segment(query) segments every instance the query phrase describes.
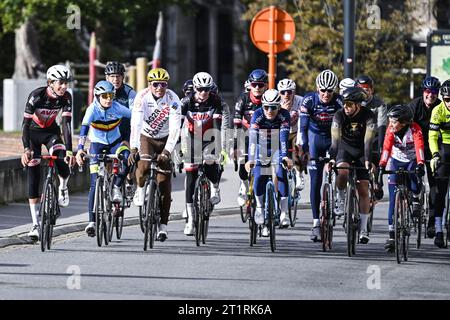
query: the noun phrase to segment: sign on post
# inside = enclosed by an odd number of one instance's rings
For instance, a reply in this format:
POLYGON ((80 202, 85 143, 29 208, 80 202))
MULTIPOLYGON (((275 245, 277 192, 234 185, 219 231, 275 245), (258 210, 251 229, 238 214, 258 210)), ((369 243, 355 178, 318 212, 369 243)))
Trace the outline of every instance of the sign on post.
POLYGON ((428 34, 427 41, 427 55, 428 59, 427 64, 427 74, 438 78, 442 82, 450 78, 450 30, 433 30, 428 34))
POLYGON ((287 50, 292 43, 295 37, 295 24, 293 18, 285 11, 274 6, 271 6, 258 12, 252 21, 250 28, 250 35, 253 43, 258 49, 268 54, 269 62, 269 88, 275 88, 276 66, 276 54, 283 51, 287 50))

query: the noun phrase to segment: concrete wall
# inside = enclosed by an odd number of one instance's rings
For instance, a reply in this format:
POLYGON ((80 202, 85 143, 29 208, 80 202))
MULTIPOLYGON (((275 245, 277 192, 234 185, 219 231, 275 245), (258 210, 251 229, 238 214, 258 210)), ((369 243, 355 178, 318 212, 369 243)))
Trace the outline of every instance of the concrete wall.
POLYGON ((21 129, 25 107, 29 94, 35 89, 42 86, 46 86, 46 79, 21 80, 5 79, 3 81, 3 95, 4 99, 3 108, 3 127, 5 132, 18 131, 21 129))
MULTIPOLYGON (((11 157, 7 158, 3 158, 0 162, 0 204, 2 204, 26 200, 28 196, 27 172, 22 167, 19 157, 11 157)), ((70 177, 68 186, 71 193, 77 191, 87 191, 89 188, 89 172, 88 167, 85 163, 85 169, 81 174, 76 166, 72 177, 70 177)), ((41 187, 46 175, 46 166, 41 166, 41 187)))

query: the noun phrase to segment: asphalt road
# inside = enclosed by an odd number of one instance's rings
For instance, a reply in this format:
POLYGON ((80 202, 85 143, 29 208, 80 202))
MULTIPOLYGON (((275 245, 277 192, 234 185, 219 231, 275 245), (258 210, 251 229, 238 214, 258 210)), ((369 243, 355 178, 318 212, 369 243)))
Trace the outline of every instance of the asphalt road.
MULTIPOLYGON (((421 249, 411 248, 409 261, 398 265, 393 254, 385 253, 383 247, 387 232, 386 219, 387 203, 380 203, 376 209, 373 231, 369 245, 357 245, 357 255, 351 258, 346 255, 346 244, 341 222, 336 227, 334 247, 331 252, 322 252, 320 243, 313 243, 309 239, 311 217, 309 209, 301 210, 297 226, 286 230, 277 230, 277 251, 272 254, 268 238, 259 238, 256 246, 250 247, 248 243, 249 233, 247 225, 243 224, 237 214, 216 216, 211 219, 210 230, 206 245, 196 246, 193 238, 183 235, 184 224, 182 220, 169 222, 169 239, 164 243, 156 242, 154 249, 143 252, 143 235, 137 225, 124 228, 123 239, 114 241, 108 246, 98 247, 95 238, 89 238, 82 231, 59 236, 55 240, 52 250, 42 253, 38 245, 9 246, 0 250, 0 299, 169 299, 255 300, 326 299, 450 299, 450 280, 446 275, 450 262, 450 250, 436 248, 430 239, 424 239, 421 249)), ((413 234, 412 247, 416 240, 413 234)))

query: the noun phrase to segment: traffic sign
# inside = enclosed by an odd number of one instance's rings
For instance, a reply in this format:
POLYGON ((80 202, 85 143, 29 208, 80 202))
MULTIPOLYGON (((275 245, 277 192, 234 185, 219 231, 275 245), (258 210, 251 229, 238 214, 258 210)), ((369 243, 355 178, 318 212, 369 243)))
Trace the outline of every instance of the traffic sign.
POLYGON ((273 18, 271 18, 271 6, 260 11, 253 19, 250 28, 250 33, 252 41, 258 49, 269 54, 271 42, 274 44, 274 53, 279 53, 289 48, 295 37, 295 24, 293 18, 284 10, 274 7, 273 10, 273 18), (273 30, 271 30, 271 21, 274 21, 273 30))

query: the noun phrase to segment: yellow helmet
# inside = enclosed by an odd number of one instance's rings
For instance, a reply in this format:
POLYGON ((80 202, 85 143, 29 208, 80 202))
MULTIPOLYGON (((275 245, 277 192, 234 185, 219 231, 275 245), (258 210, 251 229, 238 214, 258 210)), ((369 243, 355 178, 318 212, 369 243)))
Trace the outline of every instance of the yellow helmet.
POLYGON ((154 68, 149 71, 147 77, 148 81, 168 81, 170 78, 169 74, 165 69, 161 68, 154 68))

